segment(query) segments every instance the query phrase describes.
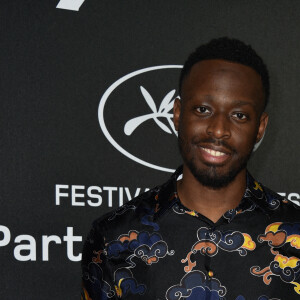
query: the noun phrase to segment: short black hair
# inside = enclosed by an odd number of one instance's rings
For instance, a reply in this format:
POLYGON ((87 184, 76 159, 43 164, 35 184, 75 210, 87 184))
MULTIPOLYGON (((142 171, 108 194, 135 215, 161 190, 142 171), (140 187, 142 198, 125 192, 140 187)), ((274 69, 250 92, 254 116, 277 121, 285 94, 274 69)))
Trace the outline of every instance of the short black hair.
POLYGON ((179 94, 181 97, 181 90, 183 81, 190 71, 193 65, 199 62, 204 60, 217 59, 221 59, 242 64, 250 67, 256 71, 261 77, 262 83, 264 89, 265 99, 264 108, 266 107, 269 99, 270 87, 269 78, 269 74, 266 66, 262 59, 255 51, 252 47, 237 39, 230 38, 226 37, 222 37, 217 39, 213 39, 209 42, 200 46, 191 54, 189 56, 184 65, 180 75, 179 84, 179 94))

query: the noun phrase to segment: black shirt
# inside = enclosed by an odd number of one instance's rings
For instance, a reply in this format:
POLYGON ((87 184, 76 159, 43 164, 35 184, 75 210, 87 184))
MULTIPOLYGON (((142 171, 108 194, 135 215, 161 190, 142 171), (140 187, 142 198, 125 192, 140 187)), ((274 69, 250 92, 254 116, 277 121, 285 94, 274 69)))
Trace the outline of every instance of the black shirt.
POLYGON ((300 232, 299 207, 263 186, 247 174, 247 188, 238 208, 228 211, 215 223, 199 213, 190 210, 182 205, 176 191, 176 181, 183 168, 179 168, 165 184, 140 195, 113 212, 95 221, 84 246, 82 266, 83 272, 83 282, 82 299, 90 300, 109 299, 189 300, 204 299, 210 300, 221 299, 237 300, 300 299, 300 232))

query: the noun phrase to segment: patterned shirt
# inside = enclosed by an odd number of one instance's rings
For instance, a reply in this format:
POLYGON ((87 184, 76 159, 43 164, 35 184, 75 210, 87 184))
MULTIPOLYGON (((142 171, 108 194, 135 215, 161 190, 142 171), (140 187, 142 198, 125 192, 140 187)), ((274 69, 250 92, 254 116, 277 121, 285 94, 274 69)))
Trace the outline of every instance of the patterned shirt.
POLYGON ((179 168, 165 184, 140 195, 113 212, 107 214, 94 222, 93 227, 85 243, 82 262, 83 276, 83 286, 81 299, 90 300, 110 299, 189 300, 203 299, 210 300, 220 299, 237 300, 279 300, 300 299, 300 230, 299 207, 263 186, 255 180, 247 172, 247 187, 240 203, 236 209, 229 210, 215 223, 196 211, 190 210, 182 205, 176 191, 176 182, 183 169, 179 168))

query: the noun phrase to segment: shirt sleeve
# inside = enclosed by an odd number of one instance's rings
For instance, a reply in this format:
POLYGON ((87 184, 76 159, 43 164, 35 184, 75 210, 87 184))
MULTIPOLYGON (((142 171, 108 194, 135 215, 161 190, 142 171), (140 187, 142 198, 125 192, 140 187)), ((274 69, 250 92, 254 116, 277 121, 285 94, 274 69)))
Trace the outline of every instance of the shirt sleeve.
POLYGON ((82 283, 81 300, 100 300, 111 299, 109 300, 117 299, 115 294, 113 282, 113 272, 109 266, 106 256, 105 243, 103 235, 101 232, 102 230, 100 223, 95 222, 84 244, 82 255, 82 283))

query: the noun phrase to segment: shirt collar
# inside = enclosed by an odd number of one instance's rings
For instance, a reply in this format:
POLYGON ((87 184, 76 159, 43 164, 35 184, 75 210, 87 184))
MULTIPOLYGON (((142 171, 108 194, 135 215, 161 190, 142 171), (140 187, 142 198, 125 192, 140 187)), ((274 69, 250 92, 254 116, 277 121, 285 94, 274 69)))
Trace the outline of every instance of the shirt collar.
MULTIPOLYGON (((245 211, 251 211, 257 208, 261 209, 266 215, 270 214, 272 210, 276 209, 279 205, 282 197, 277 194, 266 188, 252 177, 250 173, 247 170, 247 184, 245 192, 243 197, 238 207, 225 213, 223 217, 230 221, 238 214, 245 211)), ((155 220, 156 219, 163 215, 165 212, 173 207, 173 205, 180 202, 177 193, 177 183, 178 177, 182 174, 183 170, 183 166, 180 166, 172 175, 168 181, 160 187, 158 192, 156 196, 157 204, 154 216, 155 220)))
POLYGON ((156 198, 157 203, 155 212, 154 217, 154 219, 156 219, 163 215, 167 210, 171 208, 174 204, 179 202, 179 199, 177 193, 177 178, 181 175, 183 170, 183 166, 179 166, 176 170, 172 175, 168 181, 160 187, 158 192, 155 198, 156 198))

